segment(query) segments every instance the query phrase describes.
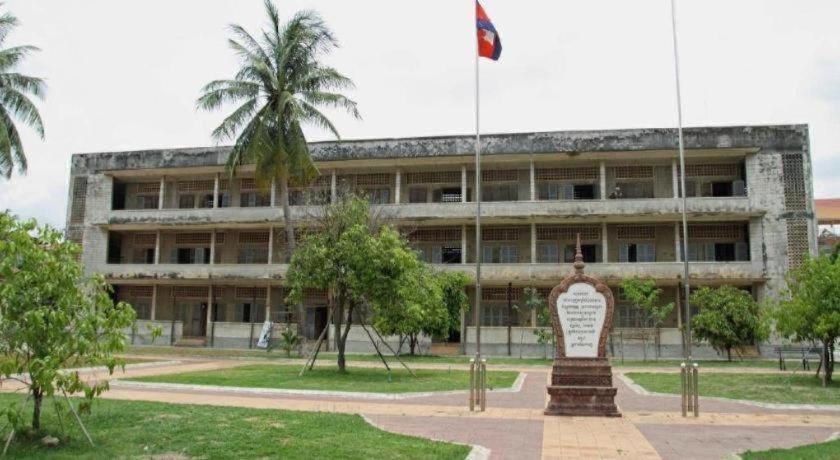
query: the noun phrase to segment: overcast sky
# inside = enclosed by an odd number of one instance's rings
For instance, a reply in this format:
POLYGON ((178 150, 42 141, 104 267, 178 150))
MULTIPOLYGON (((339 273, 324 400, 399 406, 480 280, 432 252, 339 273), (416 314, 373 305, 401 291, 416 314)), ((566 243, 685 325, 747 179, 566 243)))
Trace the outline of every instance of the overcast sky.
MULTIPOLYGON (((5 45, 30 44, 42 48, 20 68, 22 72, 46 78, 49 88, 46 100, 39 105, 46 124, 47 139, 43 142, 24 128, 24 141, 30 164, 28 175, 0 182, 0 208, 64 227, 70 153, 214 145, 209 134, 224 114, 196 112, 195 100, 202 85, 211 79, 231 77, 238 63, 226 44, 228 23, 238 23, 253 31, 266 24, 261 0, 6 0, 5 4, 22 22, 5 45)), ((669 0, 602 1, 582 0, 483 0, 483 4, 500 33, 504 48, 500 62, 482 61, 482 132, 497 132, 650 127, 670 127, 676 125, 669 0)), ((678 0, 678 15, 685 124, 689 125, 804 123, 810 124, 817 197, 840 196, 840 7, 838 0, 678 0)), ((276 0, 284 17, 304 8, 319 10, 341 41, 342 47, 327 60, 354 80, 358 88, 351 93, 365 118, 360 122, 336 113, 334 119, 344 139, 472 133, 473 129, 474 29, 472 0, 330 0, 308 1, 276 0)), ((324 132, 311 129, 310 140, 329 139, 324 132)))

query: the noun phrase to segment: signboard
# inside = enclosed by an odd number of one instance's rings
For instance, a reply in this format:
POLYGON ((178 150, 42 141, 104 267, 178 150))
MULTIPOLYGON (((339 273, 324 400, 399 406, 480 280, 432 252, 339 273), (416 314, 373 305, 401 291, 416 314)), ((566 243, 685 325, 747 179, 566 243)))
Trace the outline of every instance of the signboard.
POLYGON ((264 349, 268 347, 270 339, 271 334, 272 324, 270 321, 265 321, 262 327, 257 344, 257 348, 262 348, 264 349))
POLYGON ((596 290, 594 286, 585 282, 577 282, 569 286, 568 290, 558 296, 556 304, 557 314, 562 331, 563 344, 566 357, 586 357, 591 358, 598 357, 599 342, 604 325, 607 309, 607 301, 605 296, 596 290))

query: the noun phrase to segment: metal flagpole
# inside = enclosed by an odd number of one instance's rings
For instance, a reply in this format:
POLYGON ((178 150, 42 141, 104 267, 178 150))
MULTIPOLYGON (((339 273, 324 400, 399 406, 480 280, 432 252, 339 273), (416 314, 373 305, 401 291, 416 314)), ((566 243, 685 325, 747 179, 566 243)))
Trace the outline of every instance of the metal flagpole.
POLYGON ((678 131, 678 151, 680 163, 680 180, 682 199, 682 220, 683 238, 682 253, 684 273, 683 278, 683 283, 685 300, 684 305, 685 313, 684 328, 685 348, 684 353, 689 366, 691 362, 691 318, 689 294, 690 294, 688 244, 687 203, 687 197, 685 179, 685 159, 682 118, 681 94, 680 81, 678 47, 675 0, 670 0, 672 21, 672 32, 675 74, 675 82, 677 105, 678 131))
MULTIPOLYGON (((475 126, 476 130, 475 149, 475 191, 476 209, 475 228, 476 242, 475 246, 476 268, 475 301, 475 310, 474 314, 476 329, 476 362, 479 362, 481 354, 481 262, 482 256, 481 239, 481 157, 480 134, 480 107, 479 64, 479 47, 478 38, 476 35, 475 40, 476 47, 475 62, 475 126)), ((473 7, 475 18, 473 26, 473 30, 477 30, 478 13, 477 8, 477 3, 473 0, 473 7)))

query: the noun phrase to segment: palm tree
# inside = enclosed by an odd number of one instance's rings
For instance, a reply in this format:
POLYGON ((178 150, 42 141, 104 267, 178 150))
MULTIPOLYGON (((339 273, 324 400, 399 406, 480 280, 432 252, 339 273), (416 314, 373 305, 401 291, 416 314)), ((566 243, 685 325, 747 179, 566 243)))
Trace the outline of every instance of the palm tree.
MULTIPOLYGON (((322 64, 319 59, 339 47, 336 38, 318 14, 312 11, 300 11, 283 25, 277 10, 270 0, 265 0, 265 8, 269 18, 269 28, 256 38, 239 25, 229 26, 235 38, 229 39, 230 46, 241 59, 241 66, 233 79, 212 81, 204 87, 196 105, 201 109, 211 111, 232 103, 238 105, 211 134, 217 142, 235 140, 225 168, 233 178, 238 166, 255 163, 255 180, 264 188, 276 181, 279 185, 289 259, 295 250, 295 232, 291 223, 288 190, 290 181, 305 184, 317 177, 318 171, 313 162, 302 127, 308 124, 325 129, 340 139, 337 129, 321 110, 326 107, 343 109, 356 118, 360 118, 356 103, 338 92, 353 87, 352 81, 335 69, 322 64)), ((302 336, 304 321, 302 306, 298 305, 298 331, 302 336)))
POLYGON ((28 76, 15 72, 15 67, 25 59, 30 53, 39 50, 32 46, 19 46, 2 48, 9 33, 18 25, 18 19, 8 11, 0 16, 0 174, 8 180, 15 168, 21 175, 27 171, 27 162, 23 146, 14 119, 32 128, 44 140, 44 126, 40 114, 28 95, 42 98, 45 90, 45 84, 42 79, 28 76))

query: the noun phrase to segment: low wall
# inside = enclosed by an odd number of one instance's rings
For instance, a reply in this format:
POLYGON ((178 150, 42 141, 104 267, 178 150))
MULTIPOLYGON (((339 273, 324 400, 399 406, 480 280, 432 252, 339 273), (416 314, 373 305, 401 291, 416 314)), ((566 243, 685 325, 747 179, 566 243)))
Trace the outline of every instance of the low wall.
POLYGON ((130 344, 135 345, 153 345, 164 346, 172 344, 182 336, 183 328, 183 324, 181 321, 141 320, 136 320, 134 326, 124 331, 130 344), (152 328, 160 328, 161 335, 156 338, 152 342, 152 328))

